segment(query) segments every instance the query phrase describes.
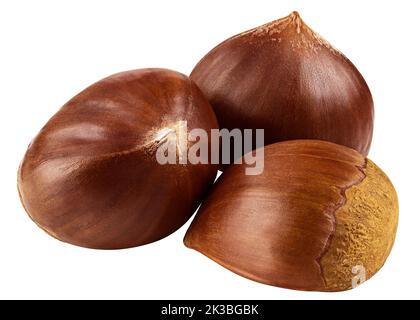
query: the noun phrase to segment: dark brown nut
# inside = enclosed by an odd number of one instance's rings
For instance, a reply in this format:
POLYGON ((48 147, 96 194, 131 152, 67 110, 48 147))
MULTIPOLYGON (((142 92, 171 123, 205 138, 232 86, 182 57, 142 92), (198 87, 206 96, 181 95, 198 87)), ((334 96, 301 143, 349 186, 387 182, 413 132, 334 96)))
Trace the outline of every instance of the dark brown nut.
POLYGON ((223 42, 210 51, 196 66, 190 76, 198 85, 213 107, 221 128, 265 129, 265 144, 269 144, 281 141, 297 139, 314 139, 325 140, 350 147, 357 150, 364 155, 368 154, 372 138, 374 115, 373 100, 367 84, 355 66, 343 55, 308 27, 301 19, 295 11, 291 15, 237 35, 223 42))
POLYGON ((18 175, 18 187, 23 205, 34 222, 51 235, 63 241, 85 247, 106 249, 123 248, 141 245, 160 239, 172 233, 185 223, 199 205, 203 196, 214 180, 218 167, 207 164, 178 164, 160 165, 156 158, 156 149, 178 130, 178 125, 185 120, 190 128, 201 128, 209 132, 213 128, 218 128, 215 116, 209 104, 197 87, 187 76, 173 71, 161 69, 143 69, 116 74, 100 81, 87 88, 64 105, 46 124, 30 145, 20 167, 18 175))
POLYGON ((184 240, 186 245, 200 252, 239 275, 270 285, 302 290, 337 291, 350 289, 374 275, 383 265, 391 250, 397 229, 398 211, 397 195, 389 179, 375 164, 354 150, 346 147, 328 142, 311 140, 298 140, 273 144, 265 147, 265 165, 262 175, 244 175, 244 165, 231 165, 217 182, 209 196, 204 202, 188 231, 184 240))

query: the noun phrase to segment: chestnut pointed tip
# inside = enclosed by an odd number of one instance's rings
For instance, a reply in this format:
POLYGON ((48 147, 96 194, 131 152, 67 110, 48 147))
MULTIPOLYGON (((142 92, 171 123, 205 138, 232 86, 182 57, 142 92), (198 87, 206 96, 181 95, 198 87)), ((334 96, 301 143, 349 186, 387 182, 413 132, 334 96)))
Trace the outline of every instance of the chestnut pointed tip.
POLYGON ((196 238, 193 237, 191 231, 190 233, 191 225, 190 228, 189 228, 184 236, 183 241, 183 243, 186 248, 200 252, 202 251, 200 248, 199 243, 196 238))
POLYGON ((184 246, 191 249, 192 248, 191 245, 190 241, 188 236, 189 236, 188 230, 183 239, 183 242, 184 246))
POLYGON ((256 30, 266 32, 272 37, 276 33, 279 37, 283 30, 292 28, 294 30, 300 35, 302 28, 305 24, 301 18, 300 14, 295 10, 288 15, 256 28, 256 30))
POLYGON ((297 33, 300 34, 303 23, 303 22, 298 12, 297 11, 293 11, 287 18, 291 21, 291 26, 292 24, 295 28, 297 33))
POLYGON ((289 18, 296 20, 299 19, 301 20, 300 13, 299 15, 298 11, 293 11, 289 16, 289 18))

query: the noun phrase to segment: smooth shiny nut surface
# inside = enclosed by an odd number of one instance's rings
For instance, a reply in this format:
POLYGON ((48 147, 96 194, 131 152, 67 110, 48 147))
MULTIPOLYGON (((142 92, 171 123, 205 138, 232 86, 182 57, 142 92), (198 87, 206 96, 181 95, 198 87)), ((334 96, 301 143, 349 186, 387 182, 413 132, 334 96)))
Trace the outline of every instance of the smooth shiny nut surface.
POLYGON ((217 170, 217 166, 204 164, 178 164, 162 165, 157 162, 156 151, 178 127, 185 120, 190 128, 201 128, 207 131, 218 126, 213 110, 198 88, 187 76, 166 69, 142 69, 115 74, 92 85, 74 97, 59 110, 42 129, 30 145, 20 167, 18 175, 18 187, 23 205, 33 221, 50 234, 60 240, 84 247, 107 249, 132 247, 155 241, 169 235, 185 223, 199 205, 203 196, 214 180, 217 170))
POLYGON ((356 149, 364 155, 368 154, 372 138, 374 117, 374 109, 372 97, 366 82, 353 64, 344 56, 305 24, 296 11, 288 16, 234 36, 224 41, 213 49, 199 62, 191 73, 191 77, 197 84, 213 106, 221 128, 265 129, 265 144, 294 139, 316 139, 329 141, 356 149))
POLYGON ((244 175, 243 165, 232 165, 222 175, 198 212, 184 239, 185 245, 202 253, 227 268, 240 275, 266 284, 299 290, 338 291, 350 289, 373 276, 382 266, 390 253, 395 237, 398 220, 398 202, 397 195, 389 179, 374 163, 352 149, 325 141, 307 140, 297 140, 273 144, 265 147, 265 166, 262 175, 244 175))

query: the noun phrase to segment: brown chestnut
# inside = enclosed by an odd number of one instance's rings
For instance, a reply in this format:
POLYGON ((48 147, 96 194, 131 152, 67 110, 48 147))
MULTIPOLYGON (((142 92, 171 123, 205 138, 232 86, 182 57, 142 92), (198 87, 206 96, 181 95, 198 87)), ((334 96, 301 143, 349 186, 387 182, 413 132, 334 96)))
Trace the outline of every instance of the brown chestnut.
POLYGON ((307 140, 298 140, 273 144, 265 147, 265 165, 262 175, 244 175, 244 165, 232 165, 225 171, 200 209, 184 239, 186 246, 197 250, 235 273, 256 281, 276 286, 301 290, 336 291, 351 289, 372 276, 382 267, 391 250, 396 233, 398 217, 398 204, 397 195, 389 179, 374 163, 352 149, 325 141, 307 140))
POLYGON ((368 154, 372 138, 374 114, 373 100, 367 84, 357 69, 348 59, 312 30, 302 21, 296 11, 288 16, 237 35, 224 41, 213 49, 199 62, 191 73, 191 77, 197 84, 213 106, 221 128, 265 129, 265 144, 294 139, 317 139, 330 141, 356 149, 364 155, 368 154))
POLYGON ((182 163, 159 165, 155 155, 158 147, 167 141, 169 136, 177 130, 179 124, 186 121, 189 127, 209 130, 219 128, 213 110, 196 85, 186 76, 173 71, 161 69, 143 69, 115 74, 92 85, 67 102, 45 125, 30 145, 19 169, 18 178, 18 187, 22 203, 32 220, 48 233, 60 240, 83 247, 107 249, 124 248, 146 244, 167 236, 184 224, 197 208, 203 196, 214 180, 217 169, 216 165, 182 163))

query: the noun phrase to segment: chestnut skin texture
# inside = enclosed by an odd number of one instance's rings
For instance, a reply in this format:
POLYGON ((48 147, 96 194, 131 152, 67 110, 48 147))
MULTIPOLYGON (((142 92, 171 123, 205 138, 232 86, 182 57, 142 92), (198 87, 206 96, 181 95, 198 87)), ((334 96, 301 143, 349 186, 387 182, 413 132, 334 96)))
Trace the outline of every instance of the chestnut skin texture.
POLYGON ((246 164, 232 165, 224 172, 199 210, 184 239, 185 245, 205 255, 237 274, 262 283, 292 289, 315 291, 339 291, 351 289, 362 281, 370 278, 382 267, 391 250, 395 237, 398 219, 398 199, 392 184, 383 172, 371 161, 352 149, 329 142, 313 140, 296 140, 272 144, 265 147, 265 163, 262 175, 245 175, 246 164))
POLYGON ((234 36, 215 47, 196 65, 191 74, 192 78, 205 95, 214 109, 221 128, 234 129, 265 129, 265 144, 296 139, 313 139, 326 140, 353 148, 364 155, 368 154, 372 138, 374 117, 374 107, 372 97, 366 82, 356 68, 348 59, 312 30, 302 21, 297 12, 293 12, 291 15, 234 36))
POLYGON ((196 85, 185 75, 165 69, 141 69, 116 74, 99 81, 78 94, 68 102, 49 120, 29 146, 18 172, 18 187, 22 203, 29 215, 37 225, 59 240, 83 247, 105 249, 126 248, 146 244, 160 239, 172 233, 184 224, 194 212, 214 180, 217 170, 215 165, 168 164, 160 165, 156 159, 156 149, 165 142, 169 133, 175 131, 179 121, 187 121, 188 128, 217 129, 218 125, 213 110, 196 85))

